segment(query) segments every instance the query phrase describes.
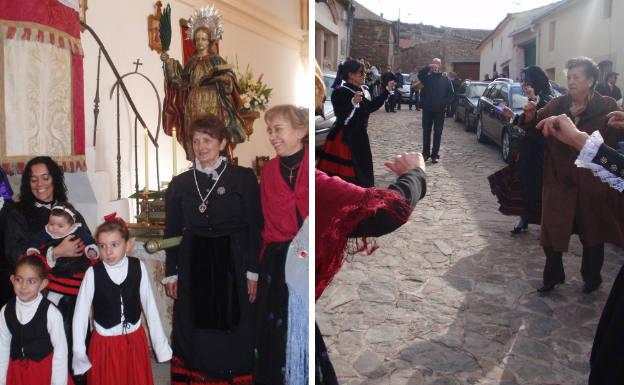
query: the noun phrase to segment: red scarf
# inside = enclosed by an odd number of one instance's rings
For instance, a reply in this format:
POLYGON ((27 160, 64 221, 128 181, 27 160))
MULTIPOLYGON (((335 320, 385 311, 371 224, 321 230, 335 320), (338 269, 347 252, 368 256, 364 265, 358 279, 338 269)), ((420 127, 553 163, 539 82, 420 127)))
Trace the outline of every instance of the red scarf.
POLYGON ((329 284, 342 265, 346 253, 353 254, 364 251, 370 254, 377 248, 375 242, 369 243, 365 237, 353 243, 353 247, 348 247, 349 237, 361 222, 374 215, 379 210, 386 210, 399 216, 402 220, 406 221, 408 217, 402 218, 397 211, 397 207, 402 207, 402 212, 411 213, 411 209, 406 205, 404 198, 392 190, 372 188, 364 188, 345 181, 337 177, 330 177, 324 172, 316 170, 315 177, 316 214, 315 223, 315 243, 316 247, 315 270, 315 298, 318 299, 329 284))
POLYGON ((299 229, 296 211, 299 211, 301 218, 305 219, 308 215, 309 209, 309 150, 307 146, 297 174, 294 191, 287 184, 280 172, 280 158, 276 157, 267 162, 263 169, 260 187, 262 207, 264 219, 264 228, 262 232, 263 244, 260 257, 262 263, 265 248, 269 243, 290 241, 295 237, 299 229))

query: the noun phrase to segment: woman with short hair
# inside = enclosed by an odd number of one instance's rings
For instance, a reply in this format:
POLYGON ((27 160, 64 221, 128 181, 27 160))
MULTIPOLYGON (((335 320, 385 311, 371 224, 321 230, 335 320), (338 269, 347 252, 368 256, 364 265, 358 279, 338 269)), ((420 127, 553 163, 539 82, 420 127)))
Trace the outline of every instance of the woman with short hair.
POLYGON ((189 128, 195 167, 174 177, 166 191, 166 222, 165 237, 183 236, 181 245, 167 249, 165 286, 167 295, 176 300, 174 309, 172 339, 173 356, 171 368, 172 383, 181 384, 200 383, 204 384, 228 382, 243 385, 253 385, 255 305, 262 216, 257 178, 251 169, 228 163, 224 155, 229 139, 225 126, 217 116, 209 115, 193 122, 189 128))
MULTIPOLYGON (((624 248, 624 225, 620 214, 624 208, 624 201, 619 193, 596 180, 590 171, 575 166, 574 161, 578 154, 576 150, 552 138, 546 138, 544 152, 544 173, 543 182, 541 244, 544 248, 546 259, 543 276, 543 285, 537 291, 546 292, 565 281, 562 253, 567 251, 571 235, 578 234, 583 247, 581 273, 584 283, 584 292, 589 293, 598 289, 602 281, 601 270, 604 259, 604 243, 609 242, 624 248)), ((541 110, 537 111, 535 102, 530 102, 525 108, 519 124, 528 130, 535 129, 538 122, 550 116, 564 114, 568 115, 580 130, 589 134, 599 130, 607 145, 613 146, 624 138, 624 130, 607 125, 607 114, 618 109, 614 99, 600 95, 593 90, 600 74, 598 68, 592 58, 580 57, 569 60, 566 65, 569 94, 553 100, 541 110)))

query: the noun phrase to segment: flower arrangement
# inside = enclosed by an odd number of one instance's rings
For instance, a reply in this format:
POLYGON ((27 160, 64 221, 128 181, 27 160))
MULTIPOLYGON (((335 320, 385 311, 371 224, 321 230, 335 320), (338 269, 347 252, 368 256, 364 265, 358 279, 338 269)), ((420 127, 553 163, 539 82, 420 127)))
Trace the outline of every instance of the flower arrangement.
POLYGON ((244 73, 240 71, 237 63, 236 68, 236 74, 240 90, 240 95, 243 105, 242 112, 252 112, 260 110, 265 111, 273 89, 268 88, 266 84, 262 83, 262 76, 261 74, 257 80, 254 79, 253 73, 248 65, 244 73))

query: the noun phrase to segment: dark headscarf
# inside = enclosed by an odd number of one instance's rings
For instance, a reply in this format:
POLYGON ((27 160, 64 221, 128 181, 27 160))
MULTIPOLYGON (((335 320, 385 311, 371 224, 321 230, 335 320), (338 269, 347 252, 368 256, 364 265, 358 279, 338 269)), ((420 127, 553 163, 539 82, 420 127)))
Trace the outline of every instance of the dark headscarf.
POLYGON ((544 71, 540 67, 536 66, 528 66, 522 70, 522 80, 534 89, 536 95, 547 94, 552 94, 552 92, 548 77, 544 71))

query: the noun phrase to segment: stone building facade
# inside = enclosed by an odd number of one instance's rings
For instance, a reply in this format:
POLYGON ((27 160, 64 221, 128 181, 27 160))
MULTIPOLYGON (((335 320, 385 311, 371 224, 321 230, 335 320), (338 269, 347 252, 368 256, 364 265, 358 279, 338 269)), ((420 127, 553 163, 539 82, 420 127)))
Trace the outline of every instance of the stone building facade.
POLYGON ((435 57, 441 58, 446 72, 455 71, 462 78, 478 79, 480 54, 476 47, 491 31, 485 30, 477 30, 429 26, 431 25, 401 23, 397 26, 397 22, 386 20, 366 10, 362 10, 362 5, 356 3, 356 8, 351 45, 350 57, 358 58, 363 57, 373 64, 381 68, 390 65, 394 68, 399 67, 406 74, 416 67, 421 67, 430 63, 431 59, 435 57))
POLYGON ((353 27, 350 56, 354 58, 365 58, 372 64, 381 69, 388 65, 395 66, 398 49, 396 42, 395 24, 386 20, 358 19, 356 14, 353 27))

